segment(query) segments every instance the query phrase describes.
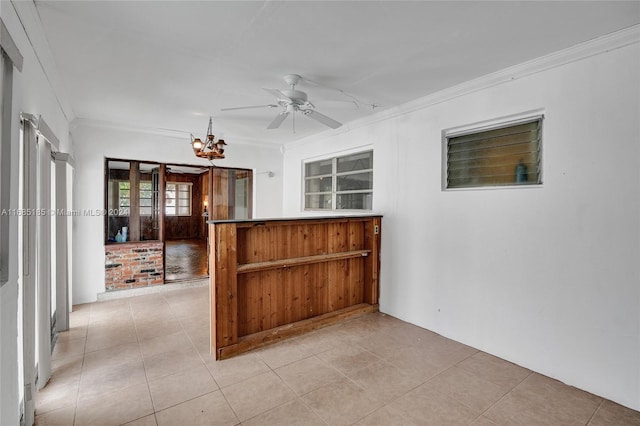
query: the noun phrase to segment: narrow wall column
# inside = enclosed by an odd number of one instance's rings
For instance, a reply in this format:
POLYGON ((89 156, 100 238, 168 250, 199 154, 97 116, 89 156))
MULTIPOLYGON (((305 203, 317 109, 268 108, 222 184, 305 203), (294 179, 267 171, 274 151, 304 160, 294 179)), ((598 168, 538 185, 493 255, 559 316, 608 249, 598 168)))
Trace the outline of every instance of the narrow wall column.
POLYGON ((61 211, 71 212, 72 208, 68 191, 68 168, 70 168, 70 156, 67 154, 56 153, 55 157, 56 165, 56 207, 59 211, 56 214, 56 263, 55 267, 56 275, 56 331, 64 331, 69 329, 69 284, 68 280, 69 274, 69 246, 70 216, 61 213, 61 211))
POLYGON ((38 331, 38 378, 37 385, 39 390, 45 386, 50 377, 51 371, 51 272, 51 218, 49 214, 51 207, 51 145, 41 136, 38 143, 38 211, 47 212, 37 217, 37 263, 38 267, 37 271, 38 331))

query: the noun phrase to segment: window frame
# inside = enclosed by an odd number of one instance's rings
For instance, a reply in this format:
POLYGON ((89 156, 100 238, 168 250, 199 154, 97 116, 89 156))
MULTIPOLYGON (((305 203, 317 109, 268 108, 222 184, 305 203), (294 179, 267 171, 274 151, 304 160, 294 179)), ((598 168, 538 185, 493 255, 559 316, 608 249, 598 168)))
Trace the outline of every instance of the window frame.
POLYGON ((320 158, 307 159, 302 162, 302 211, 331 212, 368 212, 373 211, 373 205, 374 183, 373 177, 374 169, 374 148, 370 147, 362 147, 320 158), (371 173, 371 189, 348 190, 338 191, 338 177, 347 176, 353 174, 361 174, 363 173, 371 173), (337 208, 337 200, 339 195, 358 194, 360 193, 371 194, 371 208, 367 209, 347 209, 337 208), (338 160, 343 158, 360 154, 365 154, 371 152, 371 168, 342 172, 338 172, 338 160), (308 207, 306 202, 309 195, 329 195, 331 198, 331 209, 326 209, 320 208, 308 207), (332 179, 330 191, 323 191, 307 192, 307 182, 312 179, 325 178, 329 177, 332 179), (312 176, 306 176, 307 165, 311 163, 321 162, 331 160, 331 173, 320 174, 312 176))
POLYGON ((176 217, 191 217, 193 214, 193 182, 188 182, 166 181, 165 184, 165 188, 164 211, 165 216, 176 217), (188 199, 189 214, 180 214, 179 211, 180 207, 188 207, 186 206, 181 206, 178 201, 174 206, 168 206, 167 203, 170 199, 177 201, 183 199, 188 199), (181 192, 179 188, 180 186, 184 186, 188 187, 189 198, 179 198, 179 193, 181 192), (173 185, 176 187, 174 191, 176 193, 176 197, 170 198, 167 195, 169 185, 173 185), (167 207, 171 207, 175 209, 174 213, 167 212, 167 207))
POLYGON ((140 216, 153 216, 153 185, 152 181, 147 181, 149 180, 143 181, 141 180, 139 183, 139 204, 140 216), (142 200, 152 200, 149 206, 142 206, 142 200), (142 197, 143 191, 152 193, 150 197, 142 197), (149 187, 143 189, 143 184, 149 187))
POLYGON ((118 215, 115 215, 119 217, 130 216, 130 207, 131 193, 130 180, 116 180, 117 184, 118 196, 118 204, 117 209, 118 215), (125 189, 121 188, 121 184, 124 182, 129 183, 129 188, 126 190, 130 192, 128 197, 122 197, 122 193, 125 189), (129 204, 125 206, 121 203, 123 199, 129 199, 129 204))
POLYGON ((441 191, 446 192, 487 190, 506 189, 540 188, 544 187, 544 119, 545 117, 543 109, 538 109, 517 114, 475 123, 455 127, 442 130, 441 137, 441 152, 442 156, 441 161, 441 191), (498 185, 488 185, 461 187, 448 187, 448 142, 450 138, 457 137, 519 125, 539 120, 540 124, 539 137, 540 141, 539 152, 539 161, 540 165, 539 176, 539 182, 526 184, 498 185))
MULTIPOLYGON (((118 203, 117 207, 112 206, 108 206, 110 211, 117 211, 119 214, 113 214, 110 216, 119 217, 123 217, 130 216, 130 211, 131 189, 130 187, 126 189, 120 187, 120 183, 127 183, 131 184, 129 180, 119 179, 112 179, 111 182, 117 183, 118 198, 117 196, 118 203), (129 200, 129 205, 123 205, 122 202, 123 198, 129 200), (129 196, 127 197, 122 196, 122 191, 129 191, 129 196)), ((140 203, 139 207, 140 209, 140 216, 152 216, 152 212, 144 213, 142 209, 152 209, 152 206, 144 206, 140 203)), ((144 189, 140 186, 147 183, 151 185, 151 181, 142 181, 138 184, 140 185, 139 192, 146 191, 153 191, 153 188, 148 189, 144 189)), ((154 196, 148 197, 143 197, 139 195, 139 200, 146 199, 152 200, 154 196)))

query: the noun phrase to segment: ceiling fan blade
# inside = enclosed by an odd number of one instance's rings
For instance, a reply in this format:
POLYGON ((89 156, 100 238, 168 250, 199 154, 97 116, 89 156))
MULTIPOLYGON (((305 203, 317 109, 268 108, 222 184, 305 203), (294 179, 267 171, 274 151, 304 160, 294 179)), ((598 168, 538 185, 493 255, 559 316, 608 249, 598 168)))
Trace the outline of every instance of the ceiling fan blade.
POLYGON ((287 117, 290 113, 288 111, 284 111, 280 113, 275 117, 275 118, 269 125, 266 129, 277 129, 287 117))
POLYGON ((226 108, 222 108, 221 111, 225 111, 238 110, 245 109, 264 108, 274 108, 278 106, 278 105, 273 104, 269 104, 267 105, 260 105, 250 106, 236 107, 226 108))
POLYGON ((316 120, 325 125, 334 129, 339 127, 343 124, 333 119, 314 110, 308 110, 303 112, 304 114, 316 120))
POLYGON ((286 95, 286 94, 281 91, 277 89, 272 89, 264 88, 262 89, 266 91, 269 93, 274 96, 278 99, 293 101, 293 100, 286 95))

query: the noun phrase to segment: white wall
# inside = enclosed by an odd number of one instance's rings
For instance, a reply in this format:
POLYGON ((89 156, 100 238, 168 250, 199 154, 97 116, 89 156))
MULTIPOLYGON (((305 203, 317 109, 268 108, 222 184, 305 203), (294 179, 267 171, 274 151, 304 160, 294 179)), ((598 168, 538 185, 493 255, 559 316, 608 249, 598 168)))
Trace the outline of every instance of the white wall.
MULTIPOLYGON (((514 78, 495 85, 496 78, 486 78, 487 86, 462 95, 450 89, 451 96, 435 95, 401 109, 379 115, 379 120, 328 133, 286 146, 284 161, 284 215, 301 215, 301 164, 303 160, 370 144, 374 146, 374 210, 383 214, 380 310, 575 386, 640 410, 640 138, 640 51, 637 27, 631 45, 589 53, 584 47, 553 56, 557 66, 531 72, 521 65, 514 78), (442 130, 537 109, 544 110, 543 158, 544 186, 533 188, 453 191, 441 191, 442 155, 442 130)), ((532 69, 545 62, 531 63, 532 69)))
MULTIPOLYGON (((114 158, 182 164, 209 165, 208 161, 196 158, 193 153, 188 136, 180 138, 81 124, 72 130, 75 148, 76 166, 74 193, 74 209, 81 212, 87 209, 104 209, 104 158, 114 158)), ((279 146, 269 147, 242 144, 229 139, 225 151, 226 159, 213 161, 219 167, 230 167, 254 169, 254 217, 280 217, 282 210, 282 156, 279 146), (269 171, 273 171, 273 177, 268 176, 269 171)), ((73 267, 73 304, 95 301, 98 293, 104 293, 104 218, 100 216, 74 216, 73 267)))
MULTIPOLYGON (((37 116, 41 115, 60 140, 61 151, 70 152, 71 146, 66 119, 60 107, 55 93, 42 69, 30 42, 14 9, 10 3, 2 1, 0 15, 24 59, 22 73, 14 69, 13 100, 13 123, 2 123, 12 127, 12 137, 11 156, 12 160, 11 207, 18 208, 19 140, 20 112, 26 112, 37 116)), ((0 339, 1 343, 0 366, 0 424, 19 424, 18 389, 18 349, 17 336, 18 288, 19 284, 18 267, 18 224, 17 217, 11 217, 9 273, 9 282, 0 289, 0 339)))

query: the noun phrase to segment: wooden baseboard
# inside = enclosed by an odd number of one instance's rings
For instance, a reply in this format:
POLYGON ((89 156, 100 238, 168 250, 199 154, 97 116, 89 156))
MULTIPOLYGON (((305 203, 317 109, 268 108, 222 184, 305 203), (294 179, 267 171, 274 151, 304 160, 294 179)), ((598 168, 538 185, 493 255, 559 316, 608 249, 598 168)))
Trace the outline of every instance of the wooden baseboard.
POLYGON ((373 312, 377 312, 379 308, 378 304, 372 305, 364 303, 342 309, 315 317, 245 336, 241 337, 237 344, 219 348, 216 358, 218 360, 226 359, 238 354, 258 348, 289 338, 294 337, 315 330, 320 329, 344 320, 358 317, 373 312))

